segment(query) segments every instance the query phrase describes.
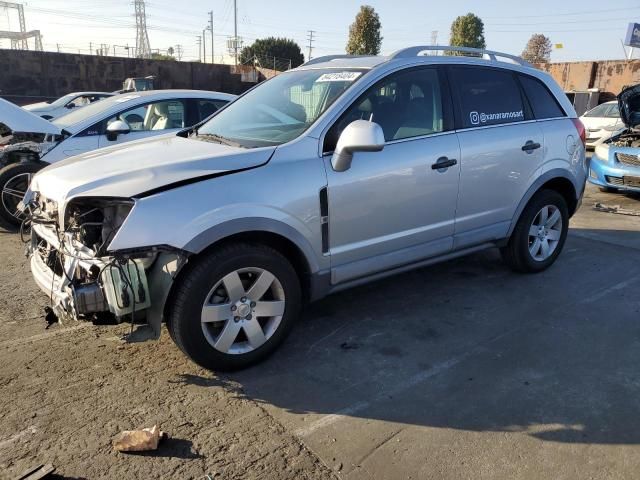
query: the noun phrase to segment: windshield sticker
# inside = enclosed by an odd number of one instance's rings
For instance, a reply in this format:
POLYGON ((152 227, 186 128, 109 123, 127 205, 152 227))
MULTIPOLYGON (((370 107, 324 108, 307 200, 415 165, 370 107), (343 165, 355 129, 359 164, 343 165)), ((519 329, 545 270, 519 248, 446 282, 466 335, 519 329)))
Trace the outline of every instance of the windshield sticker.
POLYGON ((124 102, 138 98, 140 98, 140 95, 126 95, 128 96, 119 97, 119 98, 115 100, 115 102, 120 103, 124 102))
POLYGON ((490 113, 478 112, 476 111, 470 112, 470 123, 473 125, 479 125, 484 124, 488 122, 492 122, 502 120, 513 120, 524 119, 524 115, 523 110, 518 111, 504 112, 490 113))
POLYGON ((316 83, 327 82, 352 82, 356 80, 360 75, 361 77, 362 72, 345 71, 345 72, 326 73, 320 76, 316 81, 316 83))

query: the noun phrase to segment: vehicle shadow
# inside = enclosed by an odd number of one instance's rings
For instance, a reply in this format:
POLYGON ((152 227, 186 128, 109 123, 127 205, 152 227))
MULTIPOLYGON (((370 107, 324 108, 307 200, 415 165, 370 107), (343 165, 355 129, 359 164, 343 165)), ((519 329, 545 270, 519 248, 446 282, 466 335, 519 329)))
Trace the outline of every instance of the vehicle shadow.
MULTIPOLYGON (((552 268, 538 275, 518 275, 507 269, 493 250, 383 280, 331 296, 308 307, 288 341, 267 361, 241 372, 225 375, 182 375, 177 381, 206 388, 220 385, 261 404, 278 419, 307 433, 314 431, 316 419, 327 415, 469 431, 520 432, 542 440, 567 443, 640 444, 640 377, 636 370, 640 360, 640 300, 636 292, 640 284, 640 252, 630 248, 622 256, 614 246, 571 235, 561 258, 552 268)), ((640 242, 640 232, 626 234, 633 234, 640 242)))

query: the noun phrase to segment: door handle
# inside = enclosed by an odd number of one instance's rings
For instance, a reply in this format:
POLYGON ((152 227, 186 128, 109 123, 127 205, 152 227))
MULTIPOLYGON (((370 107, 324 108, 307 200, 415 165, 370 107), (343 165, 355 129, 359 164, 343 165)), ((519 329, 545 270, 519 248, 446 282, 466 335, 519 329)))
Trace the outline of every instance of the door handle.
POLYGON ((453 159, 450 159, 446 157, 441 157, 430 167, 434 170, 443 170, 453 166, 457 164, 457 160, 453 159))
POLYGON ((533 151, 534 150, 541 148, 541 147, 540 143, 534 142, 530 140, 523 145, 521 149, 526 152, 529 153, 533 151))

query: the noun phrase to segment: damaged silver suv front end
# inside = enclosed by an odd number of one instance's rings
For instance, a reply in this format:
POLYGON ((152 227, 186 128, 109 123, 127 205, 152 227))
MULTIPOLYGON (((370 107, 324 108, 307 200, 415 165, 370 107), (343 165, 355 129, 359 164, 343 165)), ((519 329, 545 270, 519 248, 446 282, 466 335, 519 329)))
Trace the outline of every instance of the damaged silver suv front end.
POLYGON ((70 320, 104 321, 113 320, 117 322, 128 321, 139 325, 132 340, 143 340, 159 337, 166 299, 175 276, 186 260, 186 255, 176 249, 160 246, 152 246, 131 251, 109 251, 109 245, 126 219, 134 205, 134 200, 113 198, 76 198, 62 207, 35 192, 28 191, 22 208, 31 227, 31 236, 27 249, 31 268, 36 284, 50 297, 49 320, 64 322, 70 320))

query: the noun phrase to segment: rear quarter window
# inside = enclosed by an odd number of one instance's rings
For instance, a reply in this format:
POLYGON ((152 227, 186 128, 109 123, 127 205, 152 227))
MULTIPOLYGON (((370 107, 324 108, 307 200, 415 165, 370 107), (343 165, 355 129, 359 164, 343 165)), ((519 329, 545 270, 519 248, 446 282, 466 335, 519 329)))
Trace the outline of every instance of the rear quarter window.
POLYGON ((459 120, 463 128, 468 128, 513 123, 525 120, 525 108, 520 88, 512 72, 507 70, 479 67, 455 66, 449 69, 458 104, 459 120))
POLYGON ((519 78, 536 119, 545 119, 563 117, 566 115, 551 92, 540 80, 524 75, 519 75, 519 78))

